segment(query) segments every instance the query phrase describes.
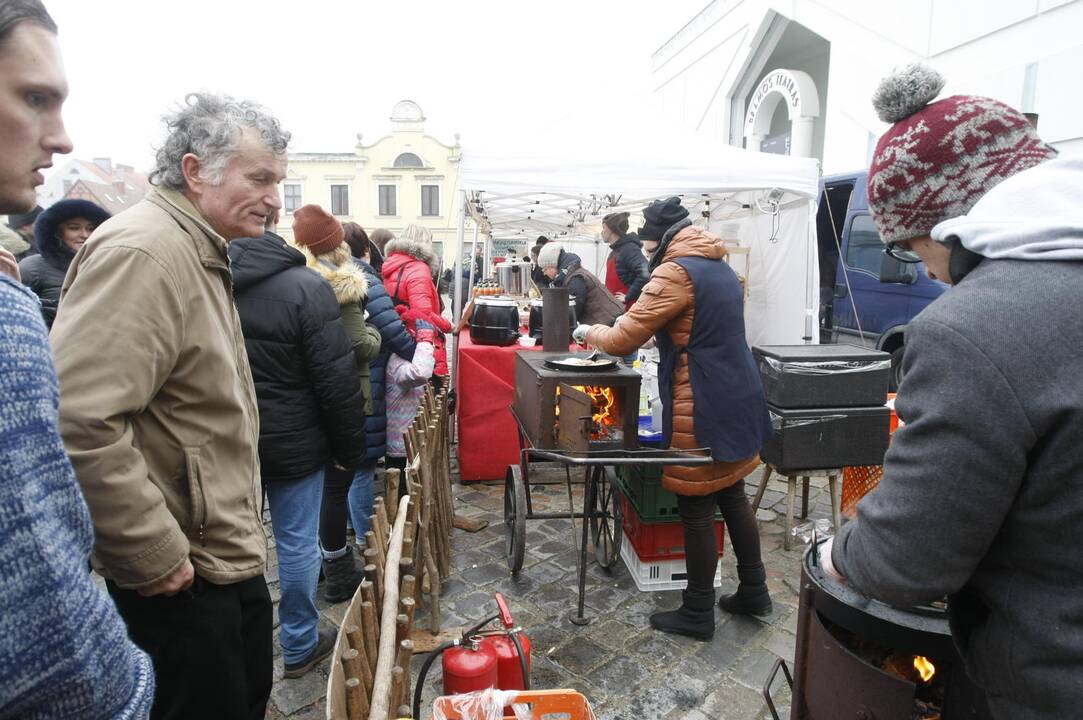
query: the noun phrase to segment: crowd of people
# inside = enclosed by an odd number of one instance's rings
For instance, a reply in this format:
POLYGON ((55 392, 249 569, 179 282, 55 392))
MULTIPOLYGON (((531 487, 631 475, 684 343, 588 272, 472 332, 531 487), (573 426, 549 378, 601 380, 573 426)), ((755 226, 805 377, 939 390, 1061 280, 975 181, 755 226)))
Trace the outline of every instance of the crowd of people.
MULTIPOLYGON (((301 677, 332 651, 334 632, 320 627, 316 601, 321 574, 328 601, 348 599, 362 578, 346 527, 363 540, 378 487, 376 465, 405 466, 403 435, 428 384, 447 383, 446 320, 435 280, 439 265, 428 230, 412 225, 398 235, 340 222, 316 204, 292 213, 293 242, 277 235, 290 134, 258 103, 195 93, 168 116, 147 199, 114 217, 88 201, 68 200, 37 209, 35 189, 54 155, 73 151, 60 112, 68 91, 54 22, 39 0, 0 0, 0 211, 12 219, 0 253, 0 593, 6 631, 0 639, 0 717, 264 717, 272 685, 273 609, 266 579, 265 496, 278 558, 280 641, 286 677, 301 677), (87 559, 104 579, 107 593, 94 585, 87 559)), ((879 141, 869 175, 869 202, 887 253, 955 286, 910 325, 897 411, 903 423, 885 460, 884 480, 835 538, 815 549, 827 573, 870 596, 903 606, 949 597, 952 630, 967 670, 997 718, 1072 717, 1083 694, 1083 565, 1074 542, 1083 508, 1083 364, 1081 327, 1072 314, 1083 302, 1083 161, 1057 157, 1020 113, 995 100, 965 95, 936 100, 944 79, 917 65, 883 82, 874 103, 889 129, 879 141)), ((643 226, 631 233, 628 212, 603 217, 601 236, 611 249, 603 281, 560 243, 541 238, 531 251, 535 285, 568 288, 576 303, 575 340, 621 357, 657 344, 664 447, 711 449, 712 465, 665 468, 661 484, 678 496, 689 579, 679 607, 648 618, 657 630, 708 640, 715 630, 716 507, 721 510, 737 560, 738 588, 716 602, 725 612, 765 617, 773 610, 757 525, 743 485, 772 429, 760 377, 745 338, 742 283, 726 263, 723 240, 693 223, 678 197, 643 207, 643 226)))
POLYGON ((327 600, 349 599, 363 577, 347 537, 348 524, 362 543, 372 510, 377 462, 404 465, 403 434, 429 381, 441 383, 448 372, 442 334, 451 328, 438 311, 429 231, 410 226, 398 238, 340 222, 317 205, 293 213, 293 244, 275 233, 290 135, 263 106, 223 96, 195 93, 166 118, 166 139, 156 154, 152 193, 116 218, 88 200, 61 200, 42 212, 34 208, 37 171, 73 149, 60 116, 67 89, 55 24, 38 0, 5 0, 0 6, 1 130, 0 207, 34 242, 6 243, 0 254, 0 386, 4 387, 0 519, 0 583, 8 632, 0 644, 0 717, 263 717, 272 685, 272 603, 265 576, 267 553, 262 507, 266 496, 278 560, 280 637, 285 677, 300 677, 331 652, 335 633, 319 626, 316 596, 321 573, 327 600), (107 596, 90 579, 87 558, 106 581, 107 596))

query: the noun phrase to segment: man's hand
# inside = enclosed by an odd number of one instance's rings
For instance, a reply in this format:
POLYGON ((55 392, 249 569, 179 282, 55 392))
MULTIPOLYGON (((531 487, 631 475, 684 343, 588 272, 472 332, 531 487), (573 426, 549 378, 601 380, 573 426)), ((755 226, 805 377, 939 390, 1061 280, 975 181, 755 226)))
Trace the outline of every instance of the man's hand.
POLYGON ((4 248, 0 248, 0 273, 5 274, 17 281, 21 281, 21 277, 17 261, 12 253, 4 248))
POLYGON ((580 345, 585 345, 588 332, 592 326, 588 324, 579 324, 573 332, 573 340, 580 345))
POLYGON ((622 304, 626 303, 626 297, 625 293, 618 292, 613 295, 622 304))
POLYGON ((186 558, 180 567, 167 577, 149 586, 138 589, 139 594, 148 597, 158 595, 172 596, 192 586, 194 579, 194 569, 189 559, 186 558))

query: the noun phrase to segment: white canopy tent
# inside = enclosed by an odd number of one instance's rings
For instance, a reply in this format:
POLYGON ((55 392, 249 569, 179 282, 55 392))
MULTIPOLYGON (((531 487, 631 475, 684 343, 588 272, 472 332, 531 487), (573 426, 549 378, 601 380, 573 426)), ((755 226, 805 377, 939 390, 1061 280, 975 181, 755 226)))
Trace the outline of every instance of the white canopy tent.
POLYGON ((505 147, 473 147, 464 149, 458 182, 464 195, 455 278, 459 282, 466 213, 488 237, 522 236, 525 245, 541 234, 570 245, 596 243, 602 217, 610 212, 631 211, 633 229, 641 223, 640 210, 653 200, 678 194, 695 222, 721 235, 735 251, 729 262, 747 279, 746 328, 750 344, 792 344, 817 341, 819 295, 815 224, 820 169, 816 160, 740 150, 699 136, 621 116, 610 125, 589 129, 582 123, 568 124, 528 143, 505 147))

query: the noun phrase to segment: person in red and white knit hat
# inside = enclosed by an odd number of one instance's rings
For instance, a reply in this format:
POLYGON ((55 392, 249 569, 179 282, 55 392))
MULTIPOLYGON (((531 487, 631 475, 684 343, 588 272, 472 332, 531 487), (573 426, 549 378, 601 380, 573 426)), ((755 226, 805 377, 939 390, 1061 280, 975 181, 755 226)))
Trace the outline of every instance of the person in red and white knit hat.
POLYGON ((858 517, 819 549, 826 573, 881 601, 904 607, 948 597, 951 628, 967 676, 984 691, 992 717, 1017 720, 1078 717, 1083 696, 1083 556, 1078 547, 1083 512, 1083 330, 1083 158, 1059 158, 1020 113, 997 100, 964 94, 933 101, 945 84, 940 74, 915 64, 883 81, 873 101, 882 119, 893 124, 877 144, 868 182, 869 205, 888 252, 904 262, 924 262, 927 274, 954 286, 918 315, 907 328, 904 376, 895 405, 902 423, 886 455, 881 485, 858 505, 858 517))

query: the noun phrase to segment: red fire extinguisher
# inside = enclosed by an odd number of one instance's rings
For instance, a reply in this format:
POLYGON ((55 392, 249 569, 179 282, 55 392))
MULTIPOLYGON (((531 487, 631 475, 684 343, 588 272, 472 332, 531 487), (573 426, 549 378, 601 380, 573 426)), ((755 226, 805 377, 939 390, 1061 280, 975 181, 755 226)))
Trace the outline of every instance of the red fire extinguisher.
POLYGON ((414 696, 413 717, 420 717, 420 703, 425 676, 436 657, 442 656, 443 682, 443 694, 456 694, 491 688, 506 690, 530 690, 530 641, 520 626, 516 626, 502 593, 494 593, 498 612, 465 632, 462 637, 435 649, 428 657, 420 670, 414 696), (488 624, 497 619, 501 620, 502 628, 484 629, 488 624))

